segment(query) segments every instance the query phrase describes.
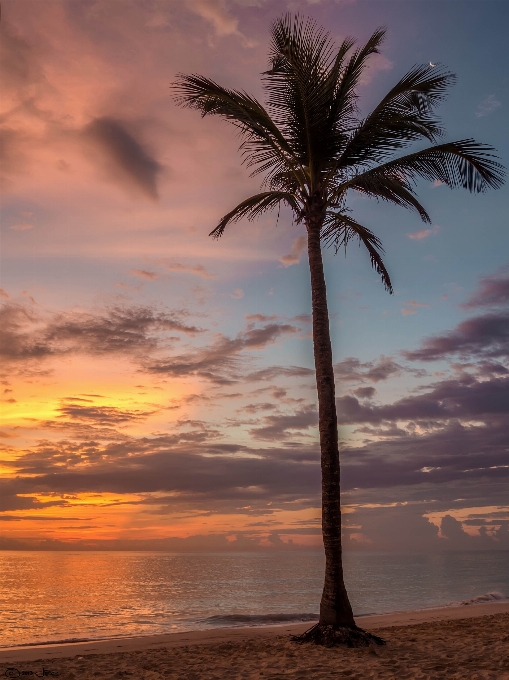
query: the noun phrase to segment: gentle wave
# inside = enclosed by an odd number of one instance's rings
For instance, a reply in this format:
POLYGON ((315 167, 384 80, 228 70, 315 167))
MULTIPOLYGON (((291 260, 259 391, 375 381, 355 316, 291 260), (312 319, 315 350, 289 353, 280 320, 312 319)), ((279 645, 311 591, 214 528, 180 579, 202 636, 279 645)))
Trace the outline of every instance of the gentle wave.
POLYGON ((102 639, 100 638, 90 638, 71 638, 52 640, 40 641, 34 642, 22 643, 18 645, 0 645, 0 649, 4 649, 12 647, 32 647, 48 645, 54 645, 75 643, 92 642, 102 639))
POLYGON ((293 614, 281 613, 275 613, 273 614, 245 615, 241 614, 221 615, 215 615, 201 619, 201 622, 216 626, 225 626, 229 627, 237 625, 250 626, 261 625, 280 624, 292 622, 300 622, 315 621, 319 619, 318 614, 308 613, 297 613, 293 614))
POLYGON ((483 594, 470 599, 457 602, 449 602, 446 606, 464 606, 496 602, 501 602, 509 600, 503 593, 496 591, 487 593, 483 594))

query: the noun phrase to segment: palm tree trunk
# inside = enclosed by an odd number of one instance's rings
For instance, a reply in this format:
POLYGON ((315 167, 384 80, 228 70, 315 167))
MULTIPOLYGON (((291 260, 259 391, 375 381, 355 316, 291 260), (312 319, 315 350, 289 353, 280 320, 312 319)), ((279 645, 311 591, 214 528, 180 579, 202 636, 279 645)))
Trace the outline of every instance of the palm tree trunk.
POLYGON ((320 223, 309 223, 308 228, 308 252, 311 277, 313 333, 313 339, 318 401, 322 480, 322 530, 326 561, 324 586, 320 607, 320 625, 337 626, 355 627, 355 622, 343 578, 341 530, 340 485, 340 471, 334 375, 325 282, 320 239, 320 223))

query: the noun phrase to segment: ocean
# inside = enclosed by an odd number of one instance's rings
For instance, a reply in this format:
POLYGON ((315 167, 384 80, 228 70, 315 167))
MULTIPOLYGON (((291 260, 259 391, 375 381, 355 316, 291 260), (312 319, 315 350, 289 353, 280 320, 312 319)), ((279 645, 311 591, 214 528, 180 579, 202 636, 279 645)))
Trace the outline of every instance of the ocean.
MULTIPOLYGON (((121 637, 226 627, 303 621, 316 619, 323 580, 324 559, 322 553, 309 552, 198 554, 175 554, 156 552, 100 552, 0 551, 0 646, 121 637)), ((345 553, 345 580, 356 616, 502 599, 509 595, 509 550, 435 554, 345 553)))

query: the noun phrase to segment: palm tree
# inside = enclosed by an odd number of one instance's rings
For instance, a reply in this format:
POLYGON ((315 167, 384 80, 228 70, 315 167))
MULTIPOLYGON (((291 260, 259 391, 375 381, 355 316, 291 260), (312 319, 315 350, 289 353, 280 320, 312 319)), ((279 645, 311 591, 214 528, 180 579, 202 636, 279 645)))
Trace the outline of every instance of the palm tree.
POLYGON ((325 31, 317 27, 313 20, 286 15, 275 22, 271 30, 270 69, 263 74, 266 107, 246 92, 228 89, 201 75, 179 75, 174 87, 177 104, 208 114, 220 115, 238 128, 242 141, 240 149, 253 175, 263 174, 263 191, 242 202, 222 218, 210 235, 219 239, 228 225, 244 218, 251 220, 283 203, 290 207, 297 221, 306 227, 312 295, 313 342, 318 400, 322 479, 322 529, 326 560, 325 577, 318 624, 299 639, 330 645, 340 641, 354 646, 383 641, 356 627, 343 576, 341 538, 340 471, 333 363, 321 243, 340 249, 356 238, 366 247, 373 267, 380 275, 385 288, 392 293, 391 279, 382 258, 382 243, 372 231, 355 220, 345 202, 351 190, 416 211, 425 223, 431 218, 415 196, 415 182, 419 178, 479 192, 502 185, 505 169, 493 159, 492 148, 469 139, 454 142, 436 143, 444 132, 433 112, 456 77, 434 65, 414 66, 390 91, 366 118, 359 119, 356 89, 370 56, 378 53, 386 30, 378 28, 364 46, 353 50, 354 40, 347 38, 337 49, 325 31), (430 144, 427 148, 393 158, 394 153, 423 138, 430 144))

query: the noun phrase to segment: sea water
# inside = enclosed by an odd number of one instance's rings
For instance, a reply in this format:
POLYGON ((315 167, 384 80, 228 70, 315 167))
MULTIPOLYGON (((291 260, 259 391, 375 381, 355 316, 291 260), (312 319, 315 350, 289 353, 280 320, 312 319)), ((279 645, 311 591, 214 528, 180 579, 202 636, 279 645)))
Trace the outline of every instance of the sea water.
MULTIPOLYGON (((322 553, 300 552, 201 554, 175 554, 156 552, 82 552, 0 551, 0 646, 153 634, 243 625, 256 625, 316 619, 323 582, 324 559, 322 553)), ((509 551, 455 552, 443 554, 347 553, 344 557, 346 586, 356 615, 411 610, 455 604, 501 599, 509 594, 509 551)))

